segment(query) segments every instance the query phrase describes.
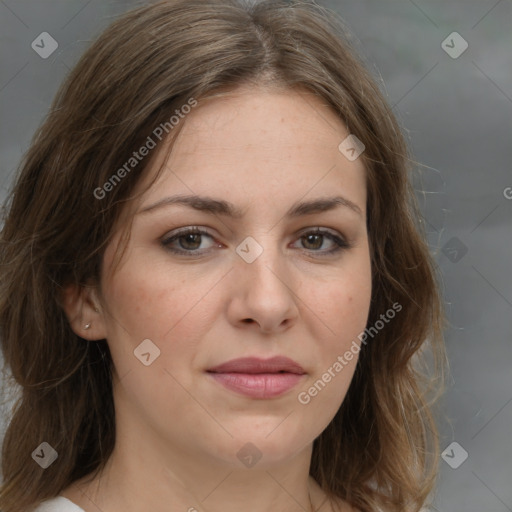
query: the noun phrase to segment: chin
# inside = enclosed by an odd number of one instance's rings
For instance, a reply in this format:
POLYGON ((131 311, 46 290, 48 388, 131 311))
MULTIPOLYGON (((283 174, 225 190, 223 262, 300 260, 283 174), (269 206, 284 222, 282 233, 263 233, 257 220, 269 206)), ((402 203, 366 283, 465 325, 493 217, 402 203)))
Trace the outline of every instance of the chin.
POLYGON ((214 455, 224 463, 236 469, 258 469, 265 470, 276 466, 296 457, 302 451, 314 440, 315 435, 308 436, 298 428, 296 437, 284 424, 278 426, 280 421, 274 421, 272 427, 261 430, 250 428, 241 429, 237 432, 228 429, 234 437, 215 444, 219 448, 214 455))

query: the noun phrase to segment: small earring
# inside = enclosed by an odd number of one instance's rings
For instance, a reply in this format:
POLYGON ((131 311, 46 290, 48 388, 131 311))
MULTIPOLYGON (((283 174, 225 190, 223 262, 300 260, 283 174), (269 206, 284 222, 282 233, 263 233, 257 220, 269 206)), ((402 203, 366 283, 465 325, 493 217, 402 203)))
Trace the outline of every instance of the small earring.
POLYGON ((90 328, 91 327, 91 323, 88 323, 84 325, 84 329, 86 330, 90 328))

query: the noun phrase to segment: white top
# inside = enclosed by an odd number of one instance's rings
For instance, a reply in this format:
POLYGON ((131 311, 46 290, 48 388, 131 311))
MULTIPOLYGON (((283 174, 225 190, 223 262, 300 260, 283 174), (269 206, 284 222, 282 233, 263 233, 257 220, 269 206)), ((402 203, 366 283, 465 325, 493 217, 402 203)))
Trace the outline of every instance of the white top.
MULTIPOLYGON (((58 497, 56 498, 50 499, 43 502, 33 511, 35 512, 85 512, 84 510, 66 498, 62 497, 58 497)), ((423 507, 420 512, 428 512, 429 509, 423 507)), ((380 508, 378 512, 382 512, 380 508)))
POLYGON ((58 497, 56 498, 50 499, 43 502, 33 511, 35 512, 85 512, 84 510, 66 498, 62 497, 58 497))

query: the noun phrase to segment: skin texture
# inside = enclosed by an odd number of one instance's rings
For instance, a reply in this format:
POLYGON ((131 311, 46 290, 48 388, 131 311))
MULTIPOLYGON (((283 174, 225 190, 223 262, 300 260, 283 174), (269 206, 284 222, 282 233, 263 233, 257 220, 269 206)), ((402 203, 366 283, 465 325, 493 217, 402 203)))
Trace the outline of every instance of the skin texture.
MULTIPOLYGON (((133 207, 138 210, 174 194, 195 194, 231 202, 244 213, 239 219, 197 211, 185 206, 167 205, 135 216, 126 253, 116 273, 109 271, 121 232, 119 225, 105 254, 100 291, 67 289, 66 311, 75 332, 89 340, 106 338, 115 364, 114 387, 117 433, 116 447, 102 476, 91 483, 78 482, 61 493, 89 512, 200 510, 231 512, 249 508, 253 512, 276 510, 286 512, 310 510, 308 490, 317 509, 326 497, 309 475, 312 443, 330 422, 344 399, 356 365, 357 354, 306 406, 298 401, 298 393, 309 389, 351 346, 366 325, 371 295, 371 267, 365 215, 366 207, 365 169, 360 158, 351 162, 337 148, 350 132, 323 101, 307 92, 241 87, 224 96, 203 101, 188 115, 161 177, 133 207), (297 387, 271 400, 249 398, 225 389, 204 371, 225 361, 244 356, 270 357, 283 354, 297 361, 307 373, 297 387), (288 219, 284 214, 297 202, 340 195, 356 204, 361 214, 343 205, 328 211, 288 219), (173 241, 172 247, 193 252, 195 256, 172 254, 161 242, 179 229, 193 226, 209 231, 198 242, 187 237, 173 241), (303 235, 319 227, 348 240, 352 247, 322 256, 337 245, 328 237, 309 239, 303 235), (161 354, 147 367, 133 353, 143 339, 151 339, 161 354), (252 263, 248 263, 234 250, 250 235, 264 250, 252 263), (243 466, 236 453, 250 441, 263 456, 251 469, 243 466)), ((154 171, 164 156, 163 150, 151 167, 154 171)), ((340 499, 341 510, 352 509, 340 499)), ((321 511, 331 510, 331 503, 325 503, 321 511)))

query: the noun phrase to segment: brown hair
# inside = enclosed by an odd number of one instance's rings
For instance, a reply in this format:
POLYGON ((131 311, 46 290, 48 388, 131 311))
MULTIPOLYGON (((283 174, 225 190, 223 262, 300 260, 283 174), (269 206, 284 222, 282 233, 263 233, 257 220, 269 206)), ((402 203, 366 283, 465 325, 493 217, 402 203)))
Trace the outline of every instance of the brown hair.
POLYGON ((363 511, 418 511, 435 485, 439 452, 436 426, 431 410, 430 392, 440 388, 444 358, 442 335, 443 319, 434 266, 425 239, 416 200, 408 177, 410 157, 399 125, 371 76, 355 56, 343 24, 330 13, 310 2, 267 0, 252 5, 230 0, 175 0, 140 7, 120 17, 94 42, 65 80, 23 160, 9 202, 0 241, 0 334, 5 362, 21 392, 4 438, 2 458, 3 484, 0 490, 0 508, 5 512, 29 510, 44 499, 56 496, 74 481, 103 468, 115 445, 115 421, 111 379, 111 359, 106 340, 86 343, 72 331, 61 304, 61 294, 65 284, 99 285, 100 265, 114 226, 151 160, 141 162, 98 199, 94 191, 103 187, 162 122, 193 97, 199 102, 220 89, 233 88, 244 83, 306 89, 326 101, 353 134, 366 144, 362 157, 367 171, 367 219, 372 261, 372 296, 368 325, 373 325, 395 301, 403 308, 361 351, 355 374, 343 404, 324 432, 314 442, 310 473, 330 497, 340 497, 363 511), (31 458, 32 451, 45 440, 59 453, 58 462, 43 470, 31 458), (434 364, 420 367, 426 347, 434 364))

